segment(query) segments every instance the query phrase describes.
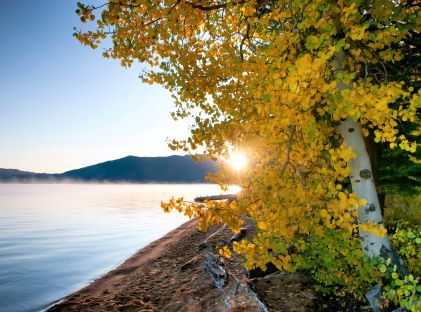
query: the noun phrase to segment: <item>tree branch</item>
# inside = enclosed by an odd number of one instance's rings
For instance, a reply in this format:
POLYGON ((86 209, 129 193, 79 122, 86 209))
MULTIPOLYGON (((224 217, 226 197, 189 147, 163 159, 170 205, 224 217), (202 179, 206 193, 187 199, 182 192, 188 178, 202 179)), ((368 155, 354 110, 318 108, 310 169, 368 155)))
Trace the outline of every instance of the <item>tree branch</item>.
POLYGON ((191 5, 192 8, 199 9, 203 11, 207 11, 216 10, 223 8, 225 8, 228 4, 237 5, 246 3, 246 0, 239 0, 237 1, 233 1, 229 3, 228 2, 217 4, 212 5, 208 6, 201 4, 197 3, 199 2, 194 2, 186 1, 187 4, 191 5))

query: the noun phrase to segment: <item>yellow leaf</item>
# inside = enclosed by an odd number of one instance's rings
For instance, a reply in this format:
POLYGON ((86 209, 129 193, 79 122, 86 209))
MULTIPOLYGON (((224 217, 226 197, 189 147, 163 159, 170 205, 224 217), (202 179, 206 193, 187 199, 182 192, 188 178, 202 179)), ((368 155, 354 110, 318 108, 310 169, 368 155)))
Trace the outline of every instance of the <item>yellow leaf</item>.
POLYGON ((259 230, 260 229, 264 230, 267 229, 267 226, 265 222, 261 221, 258 223, 259 230))

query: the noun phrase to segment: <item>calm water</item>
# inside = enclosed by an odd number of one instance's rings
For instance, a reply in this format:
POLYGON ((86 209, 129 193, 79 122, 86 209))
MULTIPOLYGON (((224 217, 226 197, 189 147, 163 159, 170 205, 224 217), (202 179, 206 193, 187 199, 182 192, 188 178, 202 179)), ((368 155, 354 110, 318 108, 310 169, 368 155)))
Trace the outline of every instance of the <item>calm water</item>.
POLYGON ((115 267, 139 249, 186 221, 186 218, 177 213, 165 214, 161 211, 160 200, 182 195, 189 200, 199 195, 220 194, 219 188, 215 185, 111 185, 75 184, 0 184, 0 311, 39 311, 59 299, 80 288, 115 267))

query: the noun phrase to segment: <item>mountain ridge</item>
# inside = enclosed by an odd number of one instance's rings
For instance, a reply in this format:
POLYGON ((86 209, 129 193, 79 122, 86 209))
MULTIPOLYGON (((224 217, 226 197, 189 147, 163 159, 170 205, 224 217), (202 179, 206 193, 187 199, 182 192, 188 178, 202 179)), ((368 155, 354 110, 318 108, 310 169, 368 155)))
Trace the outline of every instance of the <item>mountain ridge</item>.
POLYGON ((102 182, 151 183, 155 182, 168 183, 201 183, 205 182, 205 177, 208 172, 216 172, 217 166, 215 161, 194 162, 188 155, 182 156, 177 155, 152 157, 141 157, 129 155, 128 156, 95 164, 80 168, 53 174, 29 172, 16 169, 8 169, 0 168, 0 182, 12 183, 39 182, 64 182, 68 181, 72 182, 102 182))

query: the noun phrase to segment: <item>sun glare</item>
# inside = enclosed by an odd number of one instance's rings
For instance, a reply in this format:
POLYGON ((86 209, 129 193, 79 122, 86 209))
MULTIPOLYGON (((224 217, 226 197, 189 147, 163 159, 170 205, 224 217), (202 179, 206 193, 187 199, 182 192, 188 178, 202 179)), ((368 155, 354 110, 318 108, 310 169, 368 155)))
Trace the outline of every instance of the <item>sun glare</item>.
POLYGON ((228 188, 227 193, 232 194, 236 194, 242 191, 242 188, 240 186, 236 185, 230 185, 228 188))
POLYGON ((229 160, 229 161, 231 165, 235 170, 239 171, 243 169, 247 166, 247 159, 245 155, 240 153, 236 153, 232 154, 229 160))

